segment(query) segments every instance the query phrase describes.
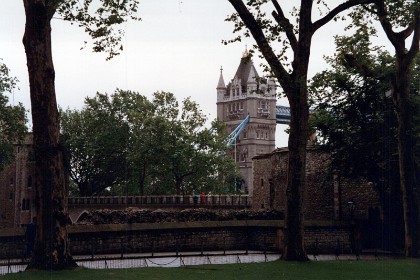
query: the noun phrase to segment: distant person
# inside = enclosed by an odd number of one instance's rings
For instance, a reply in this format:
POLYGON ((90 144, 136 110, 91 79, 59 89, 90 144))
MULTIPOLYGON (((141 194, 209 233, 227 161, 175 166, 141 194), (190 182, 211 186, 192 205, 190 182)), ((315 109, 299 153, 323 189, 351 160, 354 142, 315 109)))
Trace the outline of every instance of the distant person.
POLYGON ((33 217, 32 221, 31 223, 27 225, 25 235, 26 247, 25 258, 28 258, 32 256, 32 253, 35 241, 36 235, 36 217, 33 217))
POLYGON ((205 194, 203 191, 201 194, 201 204, 204 204, 205 202, 205 194))

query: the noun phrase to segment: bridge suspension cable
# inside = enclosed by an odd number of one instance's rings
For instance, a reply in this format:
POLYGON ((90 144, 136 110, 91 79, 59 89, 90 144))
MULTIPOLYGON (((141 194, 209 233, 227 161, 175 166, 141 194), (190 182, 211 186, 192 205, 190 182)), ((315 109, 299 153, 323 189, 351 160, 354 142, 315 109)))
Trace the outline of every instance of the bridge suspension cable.
POLYGON ((244 129, 246 125, 249 121, 250 117, 248 114, 247 116, 230 134, 226 137, 224 141, 227 145, 229 148, 239 136, 240 134, 244 129))

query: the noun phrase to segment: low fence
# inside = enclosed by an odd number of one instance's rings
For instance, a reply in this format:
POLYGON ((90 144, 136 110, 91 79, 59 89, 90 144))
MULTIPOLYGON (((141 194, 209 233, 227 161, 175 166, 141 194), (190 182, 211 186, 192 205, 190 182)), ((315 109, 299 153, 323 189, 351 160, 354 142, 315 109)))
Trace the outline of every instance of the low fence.
MULTIPOLYGON (((76 263, 80 266, 92 269, 120 269, 131 268, 154 267, 184 267, 197 265, 216 264, 234 264, 247 263, 268 262, 280 259, 280 254, 271 252, 249 251, 227 251, 225 252, 206 252, 174 253, 176 252, 161 254, 126 255, 124 256, 115 255, 95 256, 73 256, 76 263)), ((24 271, 29 263, 29 259, 22 260, 10 259, 4 260, 0 260, 0 276, 2 275, 24 271)))
MULTIPOLYGON (((93 256, 97 255, 118 254, 122 256, 129 254, 157 253, 166 252, 195 252, 212 251, 251 250, 281 252, 284 246, 283 220, 233 220, 229 221, 172 222, 156 223, 83 225, 74 225, 69 227, 69 236, 72 255, 86 255, 93 256)), ((313 223, 307 222, 305 228, 305 246, 308 253, 319 254, 349 253, 355 248, 352 225, 343 223, 321 222, 313 223)), ((18 229, 0 230, 0 259, 14 258, 21 259, 25 252, 24 231, 23 227, 18 229)))
POLYGON ((69 207, 72 207, 88 205, 119 205, 142 206, 153 206, 157 205, 162 206, 192 206, 196 205, 205 206, 223 206, 251 207, 251 202, 248 195, 205 195, 201 196, 195 195, 175 195, 173 196, 125 196, 95 197, 68 197, 68 203, 69 207))

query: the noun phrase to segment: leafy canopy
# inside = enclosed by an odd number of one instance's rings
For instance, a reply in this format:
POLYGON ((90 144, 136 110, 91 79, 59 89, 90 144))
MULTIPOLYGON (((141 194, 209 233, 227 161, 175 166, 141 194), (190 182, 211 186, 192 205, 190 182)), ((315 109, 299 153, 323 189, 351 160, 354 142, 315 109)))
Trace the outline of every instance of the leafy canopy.
MULTIPOLYGON (((188 98, 183 101, 181 106, 172 93, 162 92, 154 93, 152 101, 133 91, 116 90, 112 95, 97 93, 94 98, 86 98, 83 110, 67 110, 61 112, 62 138, 67 151, 68 167, 71 178, 77 186, 79 195, 116 194, 159 194, 190 193, 194 191, 208 191, 227 192, 228 186, 234 188, 231 178, 238 175, 235 165, 230 158, 222 156, 226 151, 221 133, 213 133, 203 127, 207 120, 195 102, 188 98)), ((215 132, 223 131, 222 123, 214 122, 215 132)))
MULTIPOLYGON (((82 1, 76 0, 57 0, 50 1, 61 17, 72 24, 78 24, 78 26, 83 28, 86 33, 92 38, 93 52, 104 52, 108 54, 107 60, 119 55, 123 48, 123 44, 124 28, 116 28, 128 20, 141 20, 137 15, 139 4, 139 0, 86 0, 82 1)), ((87 45, 86 40, 83 44, 87 45)))

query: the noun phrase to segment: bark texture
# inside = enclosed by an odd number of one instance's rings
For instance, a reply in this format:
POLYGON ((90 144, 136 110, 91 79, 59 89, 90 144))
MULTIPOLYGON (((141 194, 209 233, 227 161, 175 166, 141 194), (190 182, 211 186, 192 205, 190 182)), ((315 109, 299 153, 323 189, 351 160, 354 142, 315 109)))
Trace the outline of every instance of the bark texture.
POLYGON ((394 100, 397 109, 398 127, 398 148, 399 158, 400 186, 402 197, 405 234, 405 255, 408 257, 417 257, 419 248, 419 201, 416 178, 415 149, 415 139, 413 121, 413 115, 409 92, 409 87, 410 83, 409 72, 410 63, 406 59, 403 54, 397 55, 397 68, 396 83, 394 87, 394 100))
POLYGON ((67 188, 63 163, 63 156, 60 148, 58 112, 55 93, 55 73, 52 59, 51 40, 51 19, 55 11, 57 1, 24 0, 26 19, 25 33, 23 39, 26 55, 29 75, 35 158, 35 176, 37 232, 33 255, 27 269, 42 269, 47 270, 69 268, 77 266, 70 254, 66 226, 69 220, 67 209, 67 188))

